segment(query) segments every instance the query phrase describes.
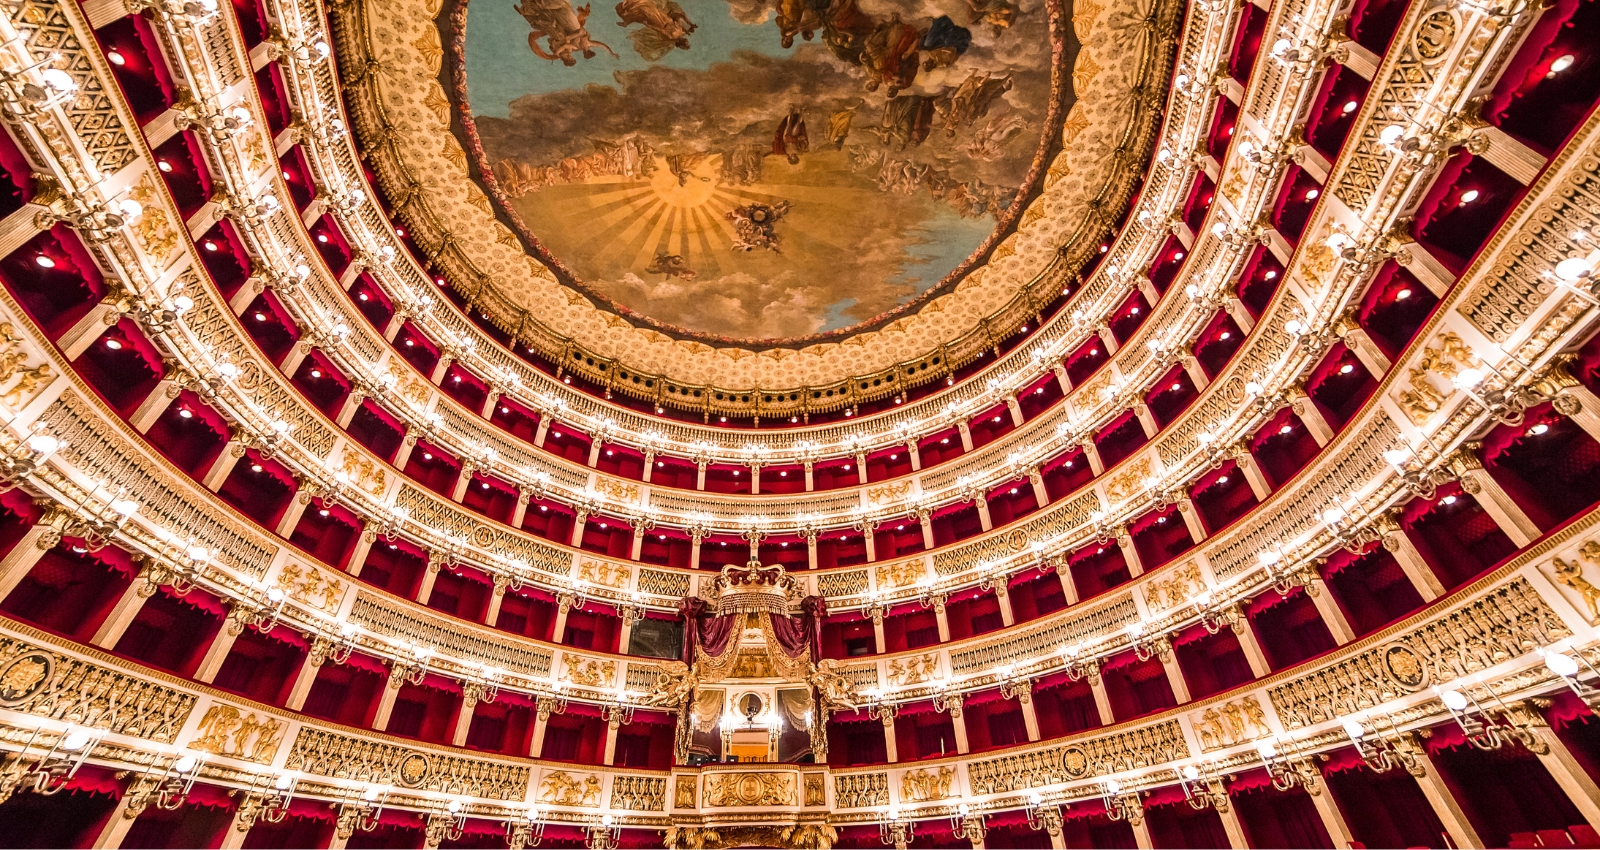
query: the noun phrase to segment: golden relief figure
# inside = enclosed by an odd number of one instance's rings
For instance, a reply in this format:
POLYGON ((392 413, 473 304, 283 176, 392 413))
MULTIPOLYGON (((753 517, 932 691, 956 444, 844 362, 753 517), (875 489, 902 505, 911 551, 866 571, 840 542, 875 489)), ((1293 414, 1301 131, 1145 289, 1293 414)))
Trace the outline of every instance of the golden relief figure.
POLYGON ((1268 725, 1259 701, 1253 696, 1247 696, 1205 709, 1194 722, 1195 734, 1199 737, 1202 752, 1230 746, 1273 734, 1268 725))
POLYGON ((595 775, 590 774, 577 779, 565 771, 554 771, 543 778, 540 783, 538 799, 542 802, 556 805, 590 807, 598 806, 601 792, 601 783, 595 775))
POLYGON ((573 684, 589 687, 603 687, 609 684, 615 675, 615 662, 584 658, 568 654, 563 657, 563 663, 566 669, 565 679, 573 684))
POLYGON ((902 660, 896 658, 889 663, 887 673, 891 683, 904 686, 921 683, 938 677, 938 665, 937 656, 931 653, 902 660))
POLYGON ((937 769, 930 768, 911 770, 902 775, 901 802, 920 802, 945 799, 951 796, 951 789, 955 773, 953 767, 944 766, 937 769))
POLYGON ((263 715, 259 719, 254 712, 243 712, 238 708, 217 702, 209 709, 200 722, 196 737, 188 747, 201 752, 265 764, 272 762, 281 742, 284 726, 282 722, 263 715))
MULTIPOLYGON (((1567 561, 1555 556, 1551 561, 1558 582, 1574 590, 1581 596, 1590 620, 1600 619, 1600 589, 1583 577, 1583 568, 1580 562, 1567 561)), ((1595 553, 1588 549, 1597 545, 1591 541, 1581 550, 1586 557, 1590 557, 1595 553)))

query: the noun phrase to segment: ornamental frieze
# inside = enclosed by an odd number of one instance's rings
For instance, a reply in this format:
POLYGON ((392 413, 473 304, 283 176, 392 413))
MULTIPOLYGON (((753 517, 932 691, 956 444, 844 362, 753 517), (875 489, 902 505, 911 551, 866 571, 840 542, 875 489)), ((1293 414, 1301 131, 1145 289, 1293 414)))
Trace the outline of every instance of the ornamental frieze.
POLYGON ((0 639, 0 708, 168 744, 173 743, 195 705, 196 698, 188 693, 11 638, 0 639))
POLYGON ((799 806, 795 775, 791 773, 764 773, 712 773, 705 776, 705 805, 712 808, 774 806, 799 806))
POLYGON ((1294 729, 1341 717, 1421 690, 1433 684, 1447 682, 1475 673, 1540 646, 1547 646, 1571 633, 1525 578, 1517 577, 1457 608, 1383 644, 1345 658, 1271 689, 1269 695, 1274 711, 1287 728, 1294 729))
POLYGON ((885 805, 889 803, 888 784, 888 774, 882 772, 864 773, 835 774, 835 805, 839 808, 846 809, 885 805))
POLYGON ((428 751, 389 742, 363 738, 307 726, 301 728, 285 763, 285 769, 324 777, 417 790, 473 796, 493 800, 523 800, 527 792, 530 771, 528 766, 428 751))

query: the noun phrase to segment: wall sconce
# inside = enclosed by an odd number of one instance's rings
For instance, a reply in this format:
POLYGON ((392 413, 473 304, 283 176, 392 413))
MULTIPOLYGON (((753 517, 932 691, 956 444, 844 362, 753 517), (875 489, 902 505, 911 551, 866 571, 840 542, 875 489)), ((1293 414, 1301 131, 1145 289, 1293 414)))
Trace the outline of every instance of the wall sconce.
POLYGON ((963 800, 957 806, 955 814, 950 818, 952 838, 965 838, 975 846, 981 844, 987 835, 982 813, 973 813, 970 805, 963 800))
POLYGON ((1052 836, 1060 835, 1062 829, 1063 821, 1060 809, 1055 804, 1045 805, 1042 795, 1036 791, 1029 793, 1029 802, 1025 809, 1028 827, 1033 831, 1043 831, 1052 836))
POLYGON ((1483 369, 1466 368, 1458 371, 1451 379, 1454 387, 1462 392, 1498 422, 1509 427, 1518 427, 1525 421, 1527 409, 1541 400, 1537 395, 1529 391, 1512 386, 1509 380, 1495 373, 1502 386, 1498 388, 1487 388, 1486 383, 1488 376, 1483 369))
POLYGON ((31 791, 47 796, 63 790, 105 735, 105 730, 83 727, 67 727, 38 759, 29 760, 28 754, 43 731, 41 726, 29 738, 18 753, 6 755, 0 762, 0 801, 8 798, 18 791, 31 791))
POLYGON ((183 754, 167 761, 159 777, 152 777, 149 769, 138 775, 130 785, 125 795, 126 805, 129 811, 140 812, 153 801, 160 810, 175 810, 183 805, 203 765, 201 758, 193 754, 183 754))
MULTIPOLYGON (((287 816, 297 782, 295 774, 286 773, 273 777, 263 774, 253 778, 240 805, 239 816, 239 831, 248 832, 258 819, 274 824, 282 822, 287 816)), ((230 791, 230 796, 237 792, 230 791)))
POLYGON ((434 650, 430 647, 412 644, 410 649, 413 660, 411 663, 406 663, 397 658, 395 662, 403 677, 403 681, 416 686, 422 685, 428 671, 434 650))
POLYGON ((1591 686, 1583 684, 1579 679, 1586 667, 1589 675, 1600 676, 1600 671, 1580 652, 1575 652, 1576 658, 1564 652, 1547 649, 1540 649, 1547 668, 1558 676, 1576 696, 1580 698, 1593 712, 1600 713, 1600 691, 1591 686))
POLYGON ((1320 775, 1314 766, 1305 758, 1281 752, 1274 738, 1264 738, 1256 742, 1256 750, 1276 789, 1282 791, 1287 791, 1301 785, 1309 791, 1315 788, 1320 775))
POLYGON ((608 812, 600 816, 597 823, 593 823, 586 827, 587 845, 590 850, 616 850, 620 836, 620 826, 616 825, 612 814, 608 812))
POLYGON ((71 102, 77 95, 79 86, 75 78, 68 72, 53 65, 63 57, 58 53, 52 53, 36 62, 22 68, 0 74, 0 99, 11 116, 31 122, 35 121, 40 113, 71 102), (40 73, 38 83, 25 79, 26 75, 36 70, 40 73))
POLYGON ((1396 766, 1401 766, 1414 775, 1421 775, 1423 769, 1410 745, 1403 740, 1391 721, 1388 736, 1377 731, 1377 725, 1373 724, 1374 733, 1370 734, 1358 717, 1352 715, 1344 718, 1340 724, 1368 767, 1376 773, 1384 773, 1396 766))
POLYGON ((1125 790, 1122 784, 1114 778, 1109 777, 1102 782, 1102 798, 1108 819, 1115 821, 1125 820, 1131 824, 1139 824, 1144 816, 1140 792, 1135 789, 1125 790))
POLYGON ((1490 687, 1489 693, 1499 705, 1498 710, 1504 722, 1495 722, 1469 688, 1435 688, 1441 702, 1449 711, 1468 740, 1473 746, 1486 751, 1499 749, 1514 740, 1532 753, 1544 752, 1545 746, 1526 723, 1517 719, 1490 687))
POLYGON ((339 804, 336 822, 336 834, 341 838, 348 839, 358 830, 365 832, 372 832, 377 828, 389 792, 386 786, 368 786, 357 796, 352 788, 349 798, 339 804))
POLYGON ((265 635, 273 631, 278 623, 287 599, 285 592, 279 587, 269 587, 263 595, 253 591, 247 596, 241 596, 232 601, 227 627, 230 634, 239 635, 246 627, 254 626, 260 634, 265 635))
POLYGON ((507 842, 509 850, 525 850, 525 848, 537 847, 541 844, 546 824, 542 816, 542 809, 537 805, 533 805, 520 817, 514 813, 507 818, 505 823, 506 827, 507 842))
POLYGON ((886 846, 892 846, 897 850, 906 850, 909 842, 915 835, 915 822, 900 819, 897 808, 890 807, 886 812, 885 816, 879 823, 880 843, 886 846))
POLYGON ((550 714, 564 714, 568 705, 568 698, 565 692, 565 683, 552 678, 549 683, 549 694, 537 695, 537 704, 540 717, 547 720, 550 714))
POLYGON ((1197 765, 1191 764, 1183 767, 1181 771, 1181 785, 1187 801, 1191 808, 1197 811, 1213 808, 1220 812, 1228 811, 1229 801, 1221 779, 1201 770, 1197 765))
POLYGON ((77 537, 83 540, 85 548, 91 552, 98 552, 108 544, 109 538, 122 529, 126 524, 140 509, 139 503, 124 497, 125 488, 119 488, 114 496, 104 504, 90 509, 87 502, 106 485, 96 484, 95 488, 81 501, 71 508, 71 516, 62 536, 77 537))
POLYGON ((444 841, 457 841, 463 836, 466 817, 463 805, 460 800, 451 800, 440 809, 428 814, 425 826, 426 843, 430 846, 437 846, 444 841))
POLYGON ((1165 664, 1172 659, 1172 649, 1170 641, 1164 633, 1159 633, 1152 635, 1145 635, 1143 622, 1135 622, 1128 627, 1127 634, 1132 645, 1136 658, 1141 662, 1145 662, 1156 656, 1165 664))
POLYGON ((1060 650, 1068 679, 1074 682, 1080 681, 1087 677, 1092 684, 1098 679, 1099 665, 1097 658, 1083 658, 1081 645, 1064 645, 1060 650))
POLYGON ((0 458, 0 493, 9 492, 29 477, 37 467, 64 445, 55 437, 42 429, 19 441, 0 458))

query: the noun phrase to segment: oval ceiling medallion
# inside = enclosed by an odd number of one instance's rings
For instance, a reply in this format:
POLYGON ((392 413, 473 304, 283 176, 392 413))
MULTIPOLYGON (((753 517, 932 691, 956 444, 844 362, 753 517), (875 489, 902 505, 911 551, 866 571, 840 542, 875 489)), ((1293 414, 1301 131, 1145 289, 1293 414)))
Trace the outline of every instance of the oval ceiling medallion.
POLYGON ((812 342, 874 327, 950 288, 1011 230, 1058 143, 1077 43, 1057 0, 634 0, 575 5, 571 0, 478 0, 446 15, 458 132, 475 162, 473 173, 530 253, 568 284, 620 312, 674 334, 768 344, 812 342))

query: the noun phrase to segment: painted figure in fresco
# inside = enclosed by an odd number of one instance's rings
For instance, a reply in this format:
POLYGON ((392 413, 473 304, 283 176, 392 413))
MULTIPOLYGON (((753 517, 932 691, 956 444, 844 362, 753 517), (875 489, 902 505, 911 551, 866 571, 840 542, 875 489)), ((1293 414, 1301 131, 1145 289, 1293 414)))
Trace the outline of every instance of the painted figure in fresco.
POLYGON ((972 37, 969 29, 956 25, 948 15, 941 15, 933 21, 929 29, 922 39, 921 47, 924 52, 923 71, 932 71, 937 68, 952 66, 970 47, 972 37))
POLYGON ((775 132, 772 147, 772 154, 785 156, 788 162, 794 166, 800 163, 802 154, 810 152, 806 123, 797 106, 791 105, 789 112, 780 122, 775 132))
POLYGON ((1009 28, 1015 20, 1019 11, 1018 5, 1008 0, 966 0, 971 11, 970 23, 975 24, 988 24, 993 35, 998 38, 1004 30, 1009 28))
POLYGON ((693 170, 705 160, 707 154, 696 152, 682 154, 670 154, 665 157, 669 172, 676 177, 679 186, 686 186, 691 179, 698 180, 702 182, 710 182, 711 178, 694 174, 693 170))
POLYGON ((698 276, 698 272, 689 267, 687 259, 681 255, 661 253, 657 253, 652 262, 646 269, 647 273, 664 275, 668 278, 678 278, 686 282, 692 281, 698 276))
POLYGON ((877 28, 877 22, 860 9, 856 0, 833 0, 828 7, 823 23, 823 39, 836 58, 853 65, 861 64, 863 46, 866 40, 877 28))
POLYGON ((842 150, 850 132, 852 123, 859 106, 834 112, 829 119, 828 137, 829 143, 833 145, 836 150, 842 150))
POLYGON ((632 24, 642 24, 643 28, 629 32, 629 37, 637 53, 647 61, 653 62, 662 58, 674 48, 689 50, 690 44, 687 37, 697 29, 680 5, 672 0, 623 0, 614 7, 619 18, 618 26, 627 27, 632 24))
POLYGON ((896 13, 889 21, 881 23, 862 45, 861 64, 868 74, 866 89, 873 93, 881 86, 885 87, 887 96, 892 99, 901 91, 911 86, 919 70, 919 56, 922 34, 914 25, 903 22, 896 13))
POLYGON ((751 252, 759 249, 779 252, 780 237, 775 230, 776 223, 787 214, 790 208, 788 201, 782 201, 775 205, 756 203, 735 207, 726 214, 726 218, 733 223, 736 234, 732 247, 736 251, 751 252))
POLYGON ((615 58, 619 58, 609 46, 592 38, 585 25, 591 10, 590 4, 575 8, 569 0, 523 0, 514 9, 527 20, 532 30, 528 37, 530 49, 539 57, 551 61, 559 61, 570 67, 576 65, 575 52, 587 59, 595 57, 594 47, 603 48, 615 58), (541 47, 539 39, 547 39, 547 50, 541 47))
POLYGON ((1004 146, 1026 129, 1027 123, 1020 115, 1010 114, 991 117, 985 126, 976 132, 968 150, 969 155, 976 159, 994 161, 1002 156, 1004 146))
POLYGON ((874 131, 886 147, 898 143, 898 149, 903 150, 909 146, 920 146, 930 133, 935 112, 935 97, 922 95, 910 95, 885 101, 881 124, 874 131))
POLYGON ((946 134, 951 137, 955 136, 959 128, 973 125, 977 120, 986 116, 994 102, 1013 87, 1012 76, 992 77, 986 72, 981 71, 970 74, 946 100, 942 100, 938 105, 946 134))
POLYGON ((828 8, 828 0, 778 0, 777 9, 777 23, 780 33, 782 47, 787 49, 793 47, 795 34, 807 41, 813 40, 816 30, 823 28, 823 16, 828 8))
POLYGON ((761 181, 764 170, 763 163, 766 156, 771 155, 767 145, 755 144, 740 144, 722 154, 720 181, 725 184, 736 185, 751 185, 761 181))
POLYGON ((880 192, 910 195, 916 192, 931 169, 931 165, 907 160, 895 160, 886 158, 881 167, 878 176, 878 188, 880 192))

